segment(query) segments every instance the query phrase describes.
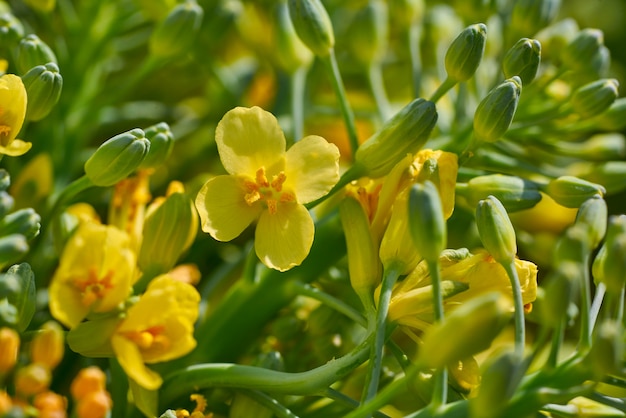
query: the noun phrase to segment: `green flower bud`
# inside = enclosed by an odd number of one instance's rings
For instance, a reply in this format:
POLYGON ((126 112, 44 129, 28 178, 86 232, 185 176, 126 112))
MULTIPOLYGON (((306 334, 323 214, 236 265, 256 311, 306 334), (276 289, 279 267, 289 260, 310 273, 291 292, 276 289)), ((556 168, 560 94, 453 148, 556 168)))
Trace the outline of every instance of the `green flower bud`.
POLYGON ((187 250, 195 238, 198 227, 198 217, 191 200, 183 193, 176 192, 167 197, 164 202, 146 216, 143 228, 143 238, 138 260, 138 264, 141 270, 148 271, 156 275, 165 273, 173 268, 182 253, 187 250))
POLYGON ((332 24, 329 16, 324 6, 320 0, 289 0, 288 4, 290 16, 297 34, 304 44, 316 55, 320 57, 328 56, 333 48, 335 42, 332 24))
POLYGON ((590 243, 587 228, 579 224, 575 224, 566 229, 565 233, 558 239, 553 255, 554 261, 558 264, 564 261, 571 261, 579 264, 578 268, 580 269, 584 268, 580 265, 589 251, 590 243))
POLYGON ((564 66, 575 71, 587 71, 593 67, 595 61, 599 60, 604 53, 602 51, 604 44, 604 36, 602 30, 587 28, 579 32, 562 50, 560 58, 564 66))
POLYGON ((150 142, 145 138, 143 130, 137 128, 115 136, 104 142, 86 162, 84 166, 86 176, 91 180, 94 185, 104 187, 112 186, 129 175, 138 168, 150 149, 150 142))
POLYGON ((386 121, 381 128, 358 148, 355 157, 355 164, 365 169, 365 174, 372 178, 379 178, 389 173, 394 166, 408 154, 417 152, 424 145, 436 123, 438 115, 434 103, 423 99, 418 98, 406 106, 390 119, 386 121))
POLYGON ((524 85, 530 84, 534 79, 537 73, 541 59, 541 44, 535 39, 522 38, 510 49, 506 53, 502 62, 503 72, 506 78, 510 78, 517 75, 521 80, 524 85))
POLYGON ((596 379, 601 380, 607 375, 619 372, 622 368, 624 357, 624 331, 621 325, 618 321, 608 319, 601 322, 595 331, 592 346, 587 358, 590 364, 589 366, 593 373, 596 379))
POLYGON ((351 285, 357 294, 362 295, 366 295, 370 294, 373 288, 378 285, 381 275, 381 267, 378 256, 378 251, 374 243, 369 227, 369 222, 365 213, 361 205, 354 199, 350 197, 346 197, 341 203, 339 208, 341 220, 346 240, 348 257, 348 265, 351 285))
POLYGON ((551 23, 558 13, 560 6, 560 0, 519 0, 514 3, 510 22, 511 28, 515 34, 530 35, 534 35, 537 31, 551 23))
POLYGON ((14 200, 12 196, 5 191, 0 191, 0 218, 4 217, 5 215, 11 211, 14 205, 14 200))
POLYGON ((22 23, 12 13, 4 13, 0 14, 0 46, 11 48, 17 45, 24 35, 24 29, 22 23))
POLYGON ((277 58, 282 69, 287 72, 292 73, 299 68, 310 65, 314 56, 311 51, 307 48, 297 35, 289 14, 289 10, 286 2, 280 2, 276 7, 276 36, 277 58))
POLYGON ((622 97, 616 99, 610 106, 609 108, 600 114, 594 117, 593 122, 597 128, 608 131, 620 131, 626 129, 626 97, 622 97))
POLYGON ((173 135, 167 123, 161 122, 144 130, 145 136, 150 141, 150 148, 148 153, 140 166, 141 169, 152 168, 158 167, 164 163, 171 153, 174 143, 173 135))
POLYGON ((417 265, 421 258, 419 253, 413 244, 409 227, 407 227, 409 219, 407 193, 401 193, 396 199, 393 205, 389 221, 380 245, 380 259, 386 272, 392 265, 403 275, 410 273, 417 265))
POLYGON ((616 295, 622 293, 626 279, 626 235, 623 234, 609 240, 603 245, 604 254, 598 256, 597 259, 601 260, 601 273, 597 279, 606 285, 608 291, 616 295))
POLYGON ((8 235, 9 236, 0 237, 0 269, 15 262, 24 256, 29 251, 29 247, 26 238, 22 235, 18 234, 8 235))
POLYGON ((623 134, 615 132, 610 133, 596 134, 584 141, 580 142, 560 142, 555 144, 558 153, 567 156, 576 157, 581 159, 585 159, 589 161, 604 161, 612 159, 620 159, 626 156, 626 138, 623 134))
POLYGON ((446 246, 446 224, 444 218, 440 197, 437 189, 432 182, 428 181, 424 183, 417 183, 411 187, 409 194, 408 208, 409 224, 410 232, 415 246, 424 259, 430 262, 437 262, 442 252, 446 246))
POLYGON ((21 234, 28 240, 32 239, 39 234, 41 225, 41 217, 31 208, 27 208, 25 209, 21 209, 5 216, 0 222, 0 236, 15 234, 21 234))
POLYGON ((445 56, 445 68, 449 79, 457 82, 469 80, 473 75, 481 62, 484 52, 487 32, 487 28, 484 24, 480 23, 469 26, 464 29, 454 40, 448 49, 445 56))
POLYGON ((470 409, 472 417, 490 418, 498 418, 503 416, 503 411, 514 394, 515 390, 523 376, 523 371, 518 357, 511 351, 504 351, 489 360, 482 374, 477 396, 470 401, 470 409))
POLYGON ((157 25, 152 34, 149 42, 151 53, 155 56, 163 58, 172 57, 186 53, 191 49, 202 23, 203 13, 202 7, 198 5, 195 0, 185 0, 184 2, 177 5, 172 9, 166 18, 157 25))
POLYGON ((584 164, 573 167, 572 172, 577 176, 585 180, 594 184, 601 184, 606 190, 608 194, 615 194, 620 192, 626 190, 626 183, 623 178, 626 178, 626 161, 611 161, 603 163, 598 163, 584 164))
POLYGON ((602 196, 606 194, 606 190, 603 186, 572 176, 562 176, 550 181, 547 185, 541 189, 559 204, 569 208, 577 208, 586 200, 598 194, 602 196))
POLYGON ((573 109, 580 117, 584 119, 600 114, 609 108, 618 96, 618 88, 619 84, 616 79, 604 79, 593 82, 581 87, 575 91, 569 103, 570 103, 573 109))
POLYGON ((430 327, 424 334, 423 343, 419 351, 418 364, 423 364, 427 367, 434 368, 441 368, 455 361, 462 360, 489 348, 492 342, 508 323, 511 317, 511 303, 499 293, 491 292, 472 299, 464 303, 445 317, 443 321, 430 327))
POLYGON ((566 18, 542 29, 534 36, 538 39, 542 46, 542 54, 543 58, 548 60, 557 59, 563 49, 571 40, 575 38, 579 31, 579 26, 575 19, 571 18, 566 18))
MULTIPOLYGON (((11 324, 16 327, 19 332, 23 332, 28 326, 35 312, 36 306, 36 297, 35 280, 34 275, 30 267, 26 262, 21 264, 12 266, 6 273, 0 275, 0 300, 5 300, 12 306, 16 321, 11 324)), ((4 250, 7 248, 3 245, 6 239, 12 237, 20 237, 17 235, 0 238, 0 258, 5 256, 4 250)))
POLYGON ((16 57, 16 66, 19 73, 24 74, 34 67, 50 63, 57 63, 57 59, 52 49, 35 34, 29 34, 21 40, 17 48, 16 57))
POLYGON ((607 205, 605 200, 596 194, 594 197, 590 198, 583 202, 578 211, 575 222, 587 228, 588 232, 588 237, 591 249, 595 249, 603 239, 605 235, 607 227, 608 210, 607 205))
POLYGON ((380 62, 387 51, 388 25, 388 10, 386 2, 379 0, 370 0, 365 7, 359 9, 354 17, 348 30, 348 40, 353 55, 362 63, 368 65, 374 62, 380 62))
POLYGON ((26 89, 28 97, 26 119, 33 121, 37 121, 42 119, 49 114, 49 113, 59 100, 61 93, 63 84, 63 80, 58 67, 55 63, 50 62, 44 65, 39 65, 30 69, 22 78, 24 84, 26 89))
POLYGON ((513 261, 517 252, 516 238, 515 231, 507 213, 501 202, 495 197, 490 195, 485 199, 480 201, 476 208, 476 223, 480 237, 484 247, 493 257, 497 261, 501 263, 507 263, 513 261))
POLYGON ((456 187, 457 198, 462 200, 471 208, 475 208, 479 201, 485 199, 491 194, 499 200, 508 212, 512 212, 530 208, 535 206, 541 199, 541 195, 536 184, 527 180, 518 177, 498 174, 475 177, 467 183, 458 183, 456 187))
POLYGON ((489 92, 488 94, 479 104, 474 115, 473 127, 476 138, 481 141, 494 142, 501 138, 508 129, 514 117, 521 92, 522 87, 520 78, 515 76, 506 80, 501 84, 489 92))
POLYGON ((7 170, 3 169, 0 169, 0 191, 3 191, 8 189, 11 183, 11 180, 10 175, 7 170))

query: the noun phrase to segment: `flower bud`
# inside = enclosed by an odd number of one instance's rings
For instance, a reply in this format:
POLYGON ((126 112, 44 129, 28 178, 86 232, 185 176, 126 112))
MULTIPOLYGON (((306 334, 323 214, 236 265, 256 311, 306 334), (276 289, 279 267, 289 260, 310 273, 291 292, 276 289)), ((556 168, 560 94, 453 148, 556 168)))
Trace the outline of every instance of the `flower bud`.
POLYGON ((507 213, 501 202, 491 194, 485 199, 480 201, 476 209, 476 222, 481 240, 485 249, 492 255, 494 259, 500 263, 507 263, 513 261, 517 252, 516 239, 515 231, 507 213))
POLYGON ((185 193, 177 192, 168 196, 164 202, 146 216, 143 227, 143 238, 138 260, 138 264, 141 270, 149 271, 153 274, 162 274, 170 270, 176 263, 183 252, 187 250, 195 238, 198 227, 198 217, 192 202, 185 193))
POLYGON ((286 2, 279 2, 276 6, 276 38, 277 56, 279 64, 284 71, 291 73, 298 69, 309 65, 312 61, 314 56, 311 51, 307 48, 297 35, 289 14, 289 9, 286 2))
POLYGON ((442 322, 434 325, 424 333, 423 342, 419 352, 418 363, 431 368, 441 368, 451 363, 471 356, 489 348, 495 337, 504 329, 511 317, 511 302, 497 292, 492 292, 481 295, 466 302, 447 315, 442 322))
POLYGON ((605 111, 593 118, 594 127, 595 125, 600 129, 608 131, 620 131, 626 129, 626 97, 619 97, 605 111))
POLYGON ((35 363, 31 363, 22 368, 17 371, 15 379, 15 391, 22 396, 31 396, 42 392, 48 389, 51 379, 51 372, 46 366, 35 363))
MULTIPOLYGON (((46 391, 35 395, 32 401, 33 406, 38 410, 38 418, 59 418, 66 417, 67 405, 67 400, 65 397, 51 391, 46 391)), ((11 418, 10 416, 5 418, 11 418)))
POLYGON ((29 70, 22 78, 27 92, 28 98, 26 117, 28 120, 37 121, 42 119, 49 114, 60 98, 63 84, 63 80, 58 67, 55 63, 50 62, 44 65, 39 65, 29 70))
POLYGON ((412 186, 409 193, 408 210, 409 221, 408 226, 416 248, 423 258, 430 262, 437 262, 441 253, 445 248, 446 244, 446 224, 444 218, 441 202, 438 191, 432 182, 426 181, 424 184, 418 183, 412 186))
POLYGON ((512 212, 534 207, 541 199, 541 195, 536 184, 527 180, 518 177, 499 174, 491 174, 472 178, 468 183, 458 183, 456 187, 456 194, 471 208, 475 208, 479 201, 485 199, 491 194, 499 200, 508 212, 512 212))
POLYGON ((614 159, 620 159, 626 156, 626 137, 622 134, 615 131, 610 133, 604 133, 596 134, 584 141, 578 142, 563 141, 555 144, 556 151, 562 155, 584 159, 588 161, 604 161, 614 159))
POLYGON ((363 64, 368 65, 374 62, 380 62, 387 51, 388 25, 388 10, 387 3, 381 0, 370 0, 366 6, 358 10, 355 15, 348 30, 348 38, 350 47, 353 55, 363 64))
POLYGON ((587 228, 589 241, 591 249, 595 249, 603 239, 605 235, 607 227, 608 211, 606 201, 598 195, 593 196, 595 197, 590 198, 583 202, 578 210, 575 222, 587 228))
POLYGON ((626 256, 626 235, 622 234, 608 241, 604 245, 604 257, 600 258, 602 259, 601 268, 602 272, 597 279, 606 285, 608 291, 614 294, 619 294, 623 291, 626 278, 626 256))
POLYGON ((616 79, 602 79, 588 84, 581 87, 575 91, 569 103, 570 103, 574 111, 583 119, 589 118, 596 115, 600 114, 609 108, 618 96, 618 88, 619 84, 616 79))
POLYGON ((0 237, 0 268, 13 263, 21 258, 30 250, 26 238, 22 235, 18 234, 8 235, 9 236, 0 237))
POLYGON ((510 23, 511 29, 515 34, 534 35, 540 29, 551 23, 558 13, 561 0, 519 0, 514 3, 515 5, 512 11, 510 23))
POLYGON ((76 400, 82 399, 90 393, 104 391, 106 387, 106 374, 101 369, 96 366, 90 366, 80 370, 72 382, 70 388, 71 395, 76 400))
POLYGON ((606 190, 603 186, 572 176, 562 176, 550 181, 547 185, 543 187, 543 191, 547 194, 559 204, 569 208, 577 208, 586 200, 596 195, 602 196, 606 194, 606 190))
POLYGON ((482 374, 481 382, 477 396, 470 401, 471 417, 492 418, 502 417, 503 409, 507 406, 508 402, 514 394, 517 386, 523 374, 522 366, 518 358, 513 351, 505 351, 496 355, 496 357, 489 359, 485 369, 482 374))
POLYGON ((112 186, 129 175, 139 167, 141 163, 148 153, 150 148, 150 143, 140 128, 134 129, 115 136, 104 142, 86 162, 84 166, 86 176, 92 181, 94 185, 104 187, 112 186))
POLYGON ((151 36, 149 44, 151 53, 156 56, 162 58, 173 57, 188 52, 191 48, 202 24, 203 10, 195 0, 187 0, 175 6, 170 12, 165 19, 158 24, 151 36))
POLYGON ((42 325, 35 335, 30 344, 30 353, 32 362, 45 365, 51 370, 55 368, 63 358, 65 343, 64 332, 61 326, 56 321, 48 321, 42 325))
POLYGON ((391 216, 381 242, 379 255, 385 271, 391 268, 392 264, 398 270, 400 275, 405 275, 412 271, 420 260, 421 256, 413 244, 410 231, 408 224, 409 219, 408 210, 408 193, 404 192, 397 196, 396 200, 392 207, 391 216))
POLYGON ((588 28, 582 30, 562 49, 560 58, 564 66, 569 69, 576 71, 587 71, 592 68, 595 59, 597 62, 603 53, 602 50, 604 46, 604 36, 602 30, 588 28))
POLYGON ((10 48, 11 47, 18 44, 19 40, 23 38, 24 34, 24 29, 22 24, 20 20, 16 18, 13 14, 5 12, 5 13, 0 14, 0 45, 4 45, 10 48))
POLYGON ((520 77, 523 85, 530 84, 534 79, 537 73, 541 59, 541 44, 535 39, 522 38, 510 49, 508 50, 503 59, 502 66, 503 72, 506 78, 510 78, 516 75, 520 77))
POLYGON ((494 142, 501 138, 507 131, 514 117, 521 92, 522 87, 521 80, 517 75, 506 80, 488 93, 488 94, 479 104, 474 115, 473 127, 476 138, 481 141, 494 142))
POLYGON ((112 401, 108 392, 104 390, 100 391, 90 392, 76 403, 76 414, 77 418, 106 418, 110 416, 112 406, 112 401))
POLYGON ((445 68, 449 79, 458 82, 469 80, 473 75, 481 62, 484 52, 487 32, 487 28, 483 23, 479 23, 467 27, 456 37, 448 49, 445 56, 445 68))
POLYGON ((288 2, 290 17, 296 32, 304 44, 316 55, 320 57, 328 56, 333 48, 335 42, 332 24, 329 16, 324 6, 320 0, 289 0, 288 2))
POLYGON ((43 65, 49 63, 57 63, 57 59, 52 49, 35 34, 29 34, 22 39, 17 47, 16 58, 16 66, 19 73, 24 74, 36 66, 43 65))
POLYGON ((377 287, 381 274, 381 268, 378 256, 378 252, 376 248, 370 232, 368 219, 361 205, 354 199, 350 197, 346 197, 341 203, 339 208, 341 219, 346 241, 348 257, 348 265, 351 285, 358 295, 369 294, 376 285, 377 287))
POLYGON ((12 210, 14 205, 14 198, 9 194, 5 191, 0 191, 0 218, 4 217, 4 216, 12 210))
POLYGON ((11 179, 10 175, 7 170, 2 168, 1 170, 0 168, 0 191, 4 191, 8 189, 11 184, 11 179))
POLYGON ((589 251, 589 239, 586 228, 580 224, 575 224, 566 229, 565 233, 561 235, 557 242, 553 255, 554 262, 558 264, 564 261, 570 261, 578 263, 582 263, 586 255, 589 251))
POLYGON ((435 125, 438 117, 435 105, 433 102, 418 98, 406 106, 390 119, 386 121, 382 127, 359 147, 355 155, 355 165, 363 167, 366 175, 372 178, 379 178, 389 173, 394 166, 408 154, 417 152, 423 146, 435 125))
POLYGON ((397 0, 389 3, 389 9, 391 17, 391 21, 395 24, 397 24, 402 28, 409 28, 412 24, 417 23, 423 18, 425 7, 424 0, 397 0))
POLYGON ((14 329, 6 327, 2 327, 0 330, 0 375, 4 375, 11 371, 17 362, 19 352, 20 340, 19 334, 14 329))
POLYGON ((144 132, 146 137, 150 143, 150 148, 147 155, 140 165, 139 169, 156 168, 165 162, 171 153, 174 143, 173 135, 168 124, 164 122, 146 128, 144 132))
POLYGON ((585 180, 594 184, 600 184, 606 188, 607 194, 616 194, 626 189, 626 182, 624 182, 624 178, 626 178, 626 161, 607 161, 609 162, 599 163, 584 164, 572 167, 572 173, 585 180))
POLYGON ((0 236, 15 234, 22 234, 27 240, 31 240, 39 234, 41 226, 41 217, 31 207, 26 209, 21 209, 5 216, 4 218, 0 220, 0 236))
POLYGON ((621 325, 618 321, 609 319, 601 322, 595 331, 592 346, 587 358, 590 363, 590 368, 593 372, 596 379, 603 379, 606 375, 615 373, 622 369, 624 358, 624 342, 623 344, 624 331, 621 325))
MULTIPOLYGON (((23 332, 28 326, 35 312, 36 304, 35 277, 30 267, 26 262, 20 264, 11 266, 6 273, 0 275, 0 300, 4 300, 9 304, 14 307, 15 319, 12 323, 19 332, 23 332)), ((0 239, 0 241, 15 236, 13 235, 0 239)), ((4 254, 4 249, 0 247, 0 254, 4 254)))

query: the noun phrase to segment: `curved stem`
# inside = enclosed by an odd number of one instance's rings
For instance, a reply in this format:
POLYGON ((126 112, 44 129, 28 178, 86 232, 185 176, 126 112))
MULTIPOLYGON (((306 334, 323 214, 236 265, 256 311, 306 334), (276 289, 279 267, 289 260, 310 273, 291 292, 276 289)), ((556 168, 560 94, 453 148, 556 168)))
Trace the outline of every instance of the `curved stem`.
POLYGON ((448 78, 445 79, 445 80, 437 89, 433 94, 429 100, 435 103, 453 87, 457 84, 457 82, 448 78))
POLYGON ((525 333, 524 310, 521 288, 517 271, 515 267, 514 259, 509 262, 504 262, 502 264, 506 271, 510 281, 513 295, 514 306, 515 336, 515 352, 519 359, 523 358, 525 343, 525 333))

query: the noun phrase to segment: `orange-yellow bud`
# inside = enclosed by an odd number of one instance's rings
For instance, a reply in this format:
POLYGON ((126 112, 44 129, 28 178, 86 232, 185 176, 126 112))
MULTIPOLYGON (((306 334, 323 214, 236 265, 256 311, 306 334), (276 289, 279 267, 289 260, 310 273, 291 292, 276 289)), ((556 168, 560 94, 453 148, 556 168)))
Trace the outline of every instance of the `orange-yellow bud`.
POLYGON ((23 396, 30 396, 38 394, 47 390, 49 386, 51 378, 51 372, 45 365, 34 363, 32 363, 18 370, 15 379, 15 387, 17 393, 23 396))
POLYGON ((48 321, 43 325, 35 336, 31 343, 30 349, 32 362, 43 364, 53 369, 59 364, 63 357, 64 353, 64 334, 60 325, 54 321, 48 321))
POLYGON ((20 342, 19 334, 14 330, 7 327, 0 328, 0 374, 8 373, 15 365, 17 360, 20 342))
POLYGON ((112 406, 112 401, 108 392, 104 390, 99 391, 91 392, 87 394, 77 403, 76 410, 76 414, 78 418, 106 418, 112 406))
POLYGON ((90 393, 94 392, 105 391, 106 377, 102 370, 95 366, 91 366, 81 370, 72 382, 70 389, 71 394, 74 399, 80 400, 90 393))

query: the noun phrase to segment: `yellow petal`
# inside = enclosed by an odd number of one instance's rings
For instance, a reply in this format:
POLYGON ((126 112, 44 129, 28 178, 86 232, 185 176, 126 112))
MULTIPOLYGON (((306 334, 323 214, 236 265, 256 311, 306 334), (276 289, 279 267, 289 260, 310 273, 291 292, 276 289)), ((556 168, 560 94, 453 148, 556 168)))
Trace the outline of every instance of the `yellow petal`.
POLYGON ((20 156, 26 153, 32 147, 32 143, 23 141, 19 139, 14 139, 11 143, 6 146, 0 146, 0 154, 11 156, 20 156))
POLYGON ((268 267, 281 271, 285 271, 302 263, 309 253, 314 238, 314 223, 307 209, 302 205, 293 203, 280 205, 279 210, 271 215, 268 210, 262 213, 257 226, 255 236, 255 249, 258 257, 268 267))
POLYGON ((168 274, 157 277, 151 281, 147 289, 146 293, 162 290, 174 298, 176 306, 179 312, 178 315, 183 316, 188 322, 192 324, 196 321, 198 314, 198 305, 200 301, 200 296, 197 290, 192 286, 186 283, 176 280, 168 274))
POLYGON ((296 194, 299 203, 305 204, 326 195, 339 179, 339 149, 333 144, 329 143, 323 138, 319 136, 307 136, 295 144, 287 151, 285 172, 287 180, 296 194))
POLYGON ((207 182, 201 189, 196 198, 195 204, 201 219, 202 230, 208 233, 218 241, 230 241, 242 233, 244 229, 257 218, 262 210, 261 202, 256 202, 250 205, 244 200, 245 192, 238 177, 225 175, 215 177, 207 182))
MULTIPOLYGON (((9 150, 12 141, 15 139, 21 128, 25 117, 27 104, 27 96, 25 87, 20 77, 13 74, 6 74, 0 77, 0 126, 10 129, 9 131, 0 136, 0 144, 9 150)), ((22 150, 22 154, 28 150, 23 150, 24 145, 17 147, 22 150)), ((11 154, 3 152, 8 155, 22 155, 20 154, 11 154)), ((13 152, 17 152, 16 148, 13 152)), ((23 141, 19 141, 25 144, 23 141)))
POLYGON ((91 308, 82 304, 80 294, 75 287, 68 283, 63 281, 63 277, 59 277, 59 272, 56 273, 51 282, 49 289, 49 306, 52 316, 68 328, 72 328, 78 325, 86 316, 91 308))
POLYGON ((145 366, 140 350, 134 343, 119 335, 114 335, 111 340, 112 347, 120 364, 128 376, 138 384, 143 387, 149 390, 156 390, 162 385, 162 378, 155 372, 145 366))
POLYGON ((245 175, 254 178, 258 169, 264 166, 267 172, 277 172, 283 169, 274 167, 283 163, 282 159, 286 148, 286 143, 284 135, 275 117, 270 113, 258 107, 247 108, 241 107, 236 107, 225 114, 216 129, 215 138, 222 163, 228 173, 233 174, 245 175))

